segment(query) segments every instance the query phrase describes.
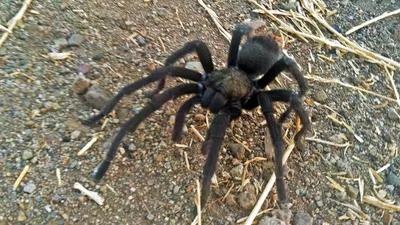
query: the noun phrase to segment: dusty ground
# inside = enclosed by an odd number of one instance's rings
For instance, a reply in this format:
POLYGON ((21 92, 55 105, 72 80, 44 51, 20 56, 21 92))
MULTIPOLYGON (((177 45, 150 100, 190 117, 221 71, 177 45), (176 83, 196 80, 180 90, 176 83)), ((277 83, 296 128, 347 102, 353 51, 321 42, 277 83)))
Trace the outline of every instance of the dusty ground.
MULTIPOLYGON (((186 135, 180 144, 191 144, 191 148, 178 148, 169 140, 172 127, 169 121, 183 99, 168 104, 143 123, 143 127, 124 140, 134 152, 131 159, 119 153, 107 176, 97 185, 91 179, 90 174, 100 160, 112 135, 125 119, 141 108, 146 102, 141 91, 128 97, 118 106, 117 117, 108 124, 99 140, 83 158, 75 155, 100 129, 100 125, 89 128, 81 125, 78 120, 88 118, 93 109, 80 101, 71 91, 78 67, 85 62, 91 66, 87 76, 114 94, 126 84, 147 75, 150 63, 159 66, 155 61, 163 62, 166 56, 190 40, 201 39, 210 47, 216 67, 225 66, 228 44, 197 1, 184 0, 180 1, 160 0, 155 4, 142 1, 69 1, 33 1, 31 9, 40 13, 27 12, 23 24, 17 28, 0 50, 0 127, 0 224, 185 224, 189 224, 195 217, 193 197, 195 189, 194 179, 200 176, 204 159, 199 150, 200 143, 192 132, 186 135), (55 63, 45 57, 58 38, 68 39, 73 34, 83 35, 86 41, 79 45, 65 50, 74 53, 71 59, 55 63), (75 182, 79 182, 89 189, 97 191, 105 198, 105 205, 101 207, 72 188, 75 182), (25 165, 31 165, 30 171, 15 192, 12 186, 25 165), (125 39, 135 32, 140 32, 144 38, 135 44, 125 39), (61 170, 63 186, 59 186, 56 177, 56 168, 61 170), (186 169, 183 151, 187 152, 191 169, 186 169), (165 53, 158 39, 162 39, 166 49, 165 53), (114 194, 105 184, 115 189, 114 194), (184 26, 179 23, 177 13, 184 26)), ((314 219, 314 224, 361 224, 357 218, 339 221, 339 217, 347 213, 347 208, 334 202, 352 203, 355 198, 365 213, 371 217, 371 224, 383 224, 383 210, 359 202, 358 182, 341 180, 329 173, 346 172, 345 177, 361 177, 365 182, 365 194, 372 195, 372 184, 367 168, 378 169, 389 162, 391 166, 381 174, 383 182, 379 184, 388 199, 395 199, 399 205, 400 190, 399 159, 390 155, 391 148, 400 145, 399 107, 381 98, 356 92, 338 85, 310 82, 311 92, 309 99, 318 100, 323 90, 328 99, 321 99, 321 105, 304 103, 311 116, 316 138, 341 143, 348 141, 352 144, 348 149, 310 142, 308 151, 294 153, 289 160, 289 166, 295 173, 286 183, 293 214, 303 210, 314 219), (339 113, 338 118, 349 124, 364 141, 360 142, 344 127, 331 121, 327 116, 333 113, 331 109, 339 113), (326 178, 328 174, 348 190, 342 194, 331 187, 326 178)), ((253 157, 265 157, 264 142, 265 126, 260 125, 264 120, 259 109, 240 118, 227 134, 217 174, 220 187, 215 187, 203 217, 206 224, 231 224, 250 213, 232 202, 220 201, 231 185, 235 185, 231 193, 236 202, 241 192, 247 191, 259 197, 259 185, 263 188, 272 172, 271 161, 250 164, 248 177, 251 185, 239 191, 240 182, 230 177, 231 168, 253 157), (248 146, 253 152, 246 152, 246 157, 239 160, 232 156, 229 145, 235 142, 233 136, 248 146)), ((334 55, 335 63, 319 60, 312 64, 309 54, 327 54, 324 49, 318 50, 316 44, 308 44, 298 41, 286 48, 293 55, 306 73, 309 62, 313 65, 312 74, 327 78, 336 78, 353 85, 366 88, 365 83, 372 75, 374 82, 367 87, 374 91, 393 98, 393 92, 383 69, 349 54, 340 58, 334 55), (348 63, 350 59, 359 66, 360 72, 357 76, 348 63)), ((385 19, 350 35, 352 39, 376 52, 400 61, 400 22, 398 16, 385 19)), ((400 7, 399 0, 369 1, 327 1, 327 6, 340 12, 328 21, 345 31, 365 20, 400 7)), ((243 1, 214 1, 211 5, 229 32, 232 26, 247 19, 264 18, 267 22, 264 32, 269 32, 268 19, 252 12, 255 6, 243 1)), ((21 1, 6 0, 0 3, 0 22, 3 26, 20 9, 21 1)), ((207 111, 195 107, 188 120, 188 125, 195 125, 204 136, 206 129, 202 117, 207 111)), ((286 87, 296 89, 296 84, 284 78, 279 78, 286 87)), ((284 126, 289 129, 289 137, 293 132, 293 120, 284 126)), ((394 217, 392 224, 399 224, 400 215, 391 213, 394 217)), ((400 76, 396 71, 395 82, 400 91, 400 76)), ((180 62, 183 67, 187 61, 196 61, 192 56, 180 62)), ((169 86, 182 82, 170 79, 169 86)), ((265 207, 274 207, 270 198, 265 207)))

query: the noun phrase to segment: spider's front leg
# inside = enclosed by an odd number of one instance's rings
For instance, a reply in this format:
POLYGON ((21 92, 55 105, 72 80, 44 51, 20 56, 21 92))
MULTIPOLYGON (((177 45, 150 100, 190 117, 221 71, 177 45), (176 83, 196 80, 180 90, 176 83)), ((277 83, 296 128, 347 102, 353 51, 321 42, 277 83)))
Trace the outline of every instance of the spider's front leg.
POLYGON ((204 208, 210 193, 211 181, 212 177, 216 171, 219 153, 221 149, 226 130, 229 124, 230 120, 230 113, 228 109, 224 108, 214 119, 207 133, 207 137, 205 141, 202 146, 202 152, 207 154, 206 164, 204 165, 202 181, 201 198, 201 207, 204 208))
MULTIPOLYGON (((206 74, 207 74, 211 73, 214 69, 214 67, 211 54, 208 48, 204 42, 199 40, 195 40, 187 43, 180 49, 174 52, 167 58, 165 62, 165 66, 169 66, 173 64, 181 58, 188 54, 193 52, 196 51, 203 68, 206 74)), ((150 98, 157 94, 164 88, 165 84, 165 78, 163 78, 154 90, 148 93, 146 93, 146 97, 150 98)))
POLYGON ((123 97, 132 93, 146 85, 158 80, 163 79, 168 75, 175 77, 179 77, 198 82, 203 80, 202 74, 198 73, 198 72, 183 68, 179 67, 166 66, 168 67, 162 67, 153 71, 148 77, 142 79, 128 85, 127 85, 111 99, 108 103, 99 114, 93 116, 87 120, 82 123, 88 125, 93 124, 97 122, 102 118, 110 113, 116 105, 123 97))

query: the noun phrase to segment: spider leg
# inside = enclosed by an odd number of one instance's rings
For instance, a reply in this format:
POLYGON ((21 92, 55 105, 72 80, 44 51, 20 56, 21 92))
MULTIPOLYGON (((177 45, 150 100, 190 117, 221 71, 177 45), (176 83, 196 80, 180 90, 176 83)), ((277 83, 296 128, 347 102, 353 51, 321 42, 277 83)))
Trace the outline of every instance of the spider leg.
POLYGON ((268 126, 275 151, 275 165, 276 183, 276 187, 278 195, 279 201, 283 202, 286 201, 286 194, 283 176, 283 167, 282 160, 284 151, 284 147, 281 130, 281 124, 277 123, 274 117, 273 112, 273 104, 271 99, 268 93, 264 92, 260 92, 257 97, 260 105, 262 109, 264 115, 267 121, 268 126))
MULTIPOLYGON (((178 50, 174 52, 166 59, 165 66, 169 66, 171 65, 181 58, 185 56, 185 55, 193 52, 196 51, 203 68, 206 74, 207 74, 211 73, 214 69, 214 67, 211 54, 208 48, 204 42, 199 40, 195 40, 187 43, 181 48, 178 50)), ((157 94, 164 88, 165 84, 165 78, 163 78, 159 83, 157 87, 152 91, 146 94, 146 96, 150 98, 155 95, 157 94)))
POLYGON ((230 121, 230 114, 227 110, 223 110, 215 117, 209 129, 207 136, 207 140, 203 143, 202 148, 202 152, 208 152, 207 157, 205 165, 204 165, 202 181, 201 198, 201 207, 203 208, 206 203, 210 193, 211 180, 213 175, 216 171, 219 153, 221 149, 225 133, 230 121))
POLYGON ((111 146, 107 153, 105 158, 96 168, 93 173, 93 178, 96 180, 100 180, 104 176, 116 154, 118 147, 126 133, 130 131, 134 131, 140 123, 144 120, 151 114, 158 109, 169 100, 176 98, 182 95, 194 93, 199 93, 202 88, 200 85, 192 83, 193 84, 184 84, 167 90, 153 99, 137 114, 123 125, 112 142, 111 146))
POLYGON ((176 114, 174 128, 173 126, 172 136, 172 140, 175 142, 179 141, 181 138, 183 127, 185 121, 185 117, 194 105, 200 103, 201 101, 201 96, 195 95, 197 96, 194 96, 185 102, 179 109, 176 114))
POLYGON ((228 59, 228 67, 236 67, 237 65, 237 58, 242 37, 247 34, 252 30, 250 26, 242 24, 236 24, 234 28, 231 42, 229 50, 228 59))
POLYGON ((179 77, 198 82, 204 80, 201 74, 195 71, 179 67, 175 67, 167 66, 168 67, 163 67, 155 70, 147 77, 130 84, 126 85, 119 93, 112 98, 99 114, 93 116, 87 120, 82 122, 87 125, 95 123, 105 116, 109 114, 119 101, 126 95, 132 94, 132 93, 146 85, 153 82, 157 80, 163 79, 169 74, 170 76, 179 77))
POLYGON ((303 76, 294 60, 286 56, 283 56, 282 58, 275 63, 272 67, 262 78, 257 81, 257 86, 258 84, 259 88, 263 89, 279 75, 283 70, 288 69, 288 70, 295 78, 299 85, 300 89, 300 96, 304 96, 308 90, 308 85, 307 81, 303 76))
MULTIPOLYGON (((300 121, 301 121, 303 125, 300 131, 295 135, 294 140, 297 148, 301 150, 305 150, 305 146, 301 138, 305 135, 306 131, 310 128, 311 123, 305 110, 302 105, 301 98, 296 93, 296 92, 289 90, 272 90, 266 92, 272 100, 273 101, 282 101, 290 104, 290 108, 293 108, 298 116, 300 117, 300 121)), ((279 123, 283 123, 286 118, 289 114, 288 111, 290 112, 288 108, 281 116, 279 120, 279 123)))

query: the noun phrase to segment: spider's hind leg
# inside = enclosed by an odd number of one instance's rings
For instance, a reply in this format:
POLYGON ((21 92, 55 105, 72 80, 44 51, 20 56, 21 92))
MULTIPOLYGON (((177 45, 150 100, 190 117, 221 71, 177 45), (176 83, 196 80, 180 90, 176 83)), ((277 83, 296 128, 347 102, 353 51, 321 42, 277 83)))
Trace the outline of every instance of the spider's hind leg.
POLYGON ((264 36, 254 36, 246 40, 241 49, 238 56, 238 68, 251 76, 256 76, 268 72, 273 65, 281 58, 283 54, 279 45, 272 37, 264 36))
POLYGON ((283 175, 283 163, 282 161, 283 157, 284 149, 283 139, 281 131, 281 124, 277 123, 274 117, 273 112, 273 105, 272 100, 269 95, 265 92, 260 92, 257 96, 259 104, 266 119, 275 151, 275 165, 276 183, 276 187, 278 195, 279 201, 282 202, 286 201, 286 193, 283 175))
POLYGON ((172 140, 175 142, 179 141, 181 138, 184 124, 185 120, 185 117, 193 106, 201 102, 201 96, 196 95, 185 102, 183 104, 176 113, 175 122, 172 133, 172 140))
POLYGON ((228 67, 236 67, 239 49, 240 44, 243 36, 250 33, 252 29, 250 26, 242 24, 237 24, 234 29, 233 32, 232 38, 229 50, 228 59, 228 67))
POLYGON ((308 117, 308 115, 304 108, 303 109, 301 98, 294 91, 288 90, 272 90, 266 92, 270 97, 273 101, 282 101, 290 104, 289 108, 282 114, 279 120, 279 123, 283 123, 285 119, 289 116, 291 108, 292 109, 294 109, 296 113, 300 118, 300 120, 303 125, 299 132, 295 135, 294 139, 296 146, 299 150, 304 150, 307 148, 306 147, 302 140, 307 130, 311 129, 310 128, 311 123, 308 117))

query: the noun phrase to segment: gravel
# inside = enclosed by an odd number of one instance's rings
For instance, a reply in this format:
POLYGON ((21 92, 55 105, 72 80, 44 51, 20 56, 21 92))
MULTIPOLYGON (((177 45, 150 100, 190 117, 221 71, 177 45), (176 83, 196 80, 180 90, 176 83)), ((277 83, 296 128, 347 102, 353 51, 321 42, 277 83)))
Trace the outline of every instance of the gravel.
MULTIPOLYGON (((151 70, 159 68, 169 54, 191 40, 200 39, 210 47, 215 68, 226 67, 229 46, 205 11, 194 1, 122 1, 115 3, 103 1, 63 1, 50 5, 39 1, 32 4, 23 19, 24 23, 14 29, 0 50, 0 163, 1 167, 0 194, 0 224, 30 223, 37 224, 103 223, 110 224, 190 224, 196 215, 192 198, 197 190, 194 180, 200 179, 205 159, 200 150, 202 142, 186 127, 193 125, 205 138, 207 131, 205 120, 206 111, 197 105, 186 116, 185 134, 177 147, 170 139, 174 121, 169 121, 188 96, 177 98, 158 110, 139 125, 139 129, 129 133, 123 141, 131 152, 127 154, 120 148, 105 177, 97 184, 89 176, 109 148, 106 144, 125 121, 140 111, 149 100, 143 95, 156 86, 157 81, 126 97, 117 106, 115 119, 111 114, 109 123, 101 130, 102 121, 90 127, 80 123, 103 107, 106 100, 126 85, 147 76, 151 70), (69 185, 79 182, 103 196, 106 202, 102 207, 82 196, 69 185), (72 52, 70 59, 53 61, 45 57, 49 51, 72 52), (84 156, 79 157, 75 154, 86 145, 95 133, 100 137, 84 156), (11 189, 24 167, 29 164, 30 169, 15 192, 11 189), (84 97, 91 87, 107 92, 98 98, 84 97), (62 187, 57 184, 56 168, 61 170, 62 187), (33 183, 35 187, 28 194, 24 189, 33 183), (187 153, 190 170, 186 168, 184 151, 187 153), (25 159, 24 152, 32 152, 33 158, 25 159)), ((299 218, 313 218, 315 224, 331 223, 348 212, 345 206, 333 203, 329 198, 342 202, 357 201, 364 213, 371 216, 370 224, 383 224, 383 210, 359 201, 358 184, 341 179, 336 174, 349 178, 363 177, 365 194, 372 193, 373 184, 367 171, 370 167, 376 170, 387 164, 393 165, 379 174, 383 179, 381 192, 386 191, 386 199, 399 199, 398 161, 392 154, 400 142, 399 107, 391 101, 335 84, 309 80, 310 94, 305 97, 304 105, 312 121, 312 131, 306 135, 316 139, 338 143, 349 142, 352 146, 345 148, 307 140, 308 149, 289 156, 288 165, 295 173, 285 179, 288 201, 293 212, 301 210, 308 213, 299 218), (330 177, 344 187, 351 185, 354 190, 341 193, 331 187, 325 176, 330 177), (327 115, 333 115, 353 129, 365 142, 359 142, 345 126, 332 122, 327 115), (322 154, 334 167, 326 163, 316 151, 322 154)), ((253 200, 258 198, 274 170, 274 163, 265 151, 274 152, 265 143, 267 125, 260 109, 256 108, 243 114, 227 131, 219 158, 216 174, 219 184, 212 187, 209 200, 203 214, 203 224, 234 224, 240 218, 248 216, 253 200), (240 190, 244 162, 256 156, 269 159, 250 163, 246 172, 249 185, 240 190), (236 138, 252 151, 240 149, 234 152, 229 148, 236 138), (250 209, 238 207, 240 194, 244 200, 250 209), (222 202, 216 200, 224 197, 232 185, 229 196, 222 202), (236 172, 230 171, 237 166, 236 172)), ((337 55, 335 49, 304 42, 296 38, 295 42, 287 41, 285 47, 289 55, 293 56, 307 75, 337 80, 393 98, 393 91, 384 70, 349 53, 337 55), (319 58, 318 54, 333 58, 336 62, 329 62, 319 58), (349 63, 355 66, 357 74, 349 63)), ((362 46, 400 62, 399 25, 397 17, 388 17, 347 36, 362 46)), ((325 18, 343 32, 386 11, 392 11, 398 7, 390 1, 338 1, 326 0, 327 7, 339 13, 325 18)), ((270 27, 270 20, 254 11, 256 6, 246 1, 218 1, 217 5, 209 2, 224 26, 230 33, 235 23, 261 19, 269 25, 260 27, 255 34, 273 34, 280 38, 280 33, 270 27)), ((6 24, 18 11, 22 5, 16 1, 0 1, 0 24, 6 24)), ((270 82, 269 88, 298 90, 297 81, 286 72, 287 77, 279 76, 279 82, 270 82)), ((174 66, 189 66, 202 72, 198 55, 194 52, 177 61, 174 66)), ((293 137, 295 120, 293 113, 281 127, 289 139, 293 137)), ((166 89, 181 84, 187 80, 167 77, 166 89)), ((288 104, 274 103, 274 113, 277 119, 288 104)), ((275 206, 273 189, 264 206, 270 208, 275 206)), ((392 225, 400 220, 399 214, 388 212, 393 218, 392 225)), ((400 88, 399 71, 394 74, 395 85, 400 88)), ((292 0, 273 5, 275 10, 283 4, 300 2, 292 0)), ((361 224, 356 217, 343 224, 361 224)), ((320 26, 325 36, 331 39, 335 37, 320 26)), ((215 115, 208 114, 208 119, 211 123, 215 115)))

